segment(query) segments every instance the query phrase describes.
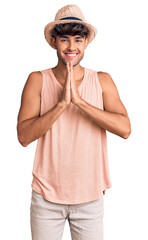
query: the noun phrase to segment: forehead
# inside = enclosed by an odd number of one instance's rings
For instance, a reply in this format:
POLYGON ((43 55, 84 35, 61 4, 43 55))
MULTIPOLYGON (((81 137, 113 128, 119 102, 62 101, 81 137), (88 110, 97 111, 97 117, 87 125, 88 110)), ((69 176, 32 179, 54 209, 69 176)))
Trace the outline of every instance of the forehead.
POLYGON ((58 37, 60 38, 73 39, 83 39, 84 37, 80 35, 76 35, 72 36, 73 35, 65 35, 67 34, 60 36, 58 37))

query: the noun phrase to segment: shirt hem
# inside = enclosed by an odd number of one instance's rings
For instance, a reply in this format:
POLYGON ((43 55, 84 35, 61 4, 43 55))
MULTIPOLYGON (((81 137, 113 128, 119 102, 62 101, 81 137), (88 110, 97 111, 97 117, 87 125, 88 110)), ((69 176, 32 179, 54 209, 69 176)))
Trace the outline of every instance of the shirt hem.
POLYGON ((89 202, 93 201, 98 200, 104 196, 106 194, 103 194, 103 191, 105 191, 113 186, 110 185, 106 186, 106 188, 100 192, 96 193, 96 196, 89 198, 78 201, 75 202, 75 201, 68 202, 63 200, 53 199, 50 198, 45 194, 34 186, 33 185, 31 186, 33 190, 39 194, 41 194, 46 200, 54 203, 63 204, 80 204, 89 202))

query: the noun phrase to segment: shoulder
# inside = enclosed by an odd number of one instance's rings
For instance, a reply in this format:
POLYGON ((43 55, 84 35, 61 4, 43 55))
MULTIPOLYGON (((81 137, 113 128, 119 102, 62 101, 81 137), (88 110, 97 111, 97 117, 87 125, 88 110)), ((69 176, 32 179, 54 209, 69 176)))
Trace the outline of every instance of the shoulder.
POLYGON ((42 77, 42 75, 41 71, 33 71, 35 72, 31 72, 28 76, 28 79, 26 80, 31 81, 41 81, 42 77))
POLYGON ((40 95, 42 87, 42 83, 43 79, 42 80, 42 75, 41 71, 33 71, 35 72, 31 72, 28 76, 25 86, 26 88, 30 88, 34 89, 34 91, 38 92, 40 95))
POLYGON ((100 72, 102 71, 98 72, 97 73, 98 77, 102 90, 103 94, 106 92, 110 91, 111 89, 116 88, 115 84, 110 74, 106 72, 100 72))

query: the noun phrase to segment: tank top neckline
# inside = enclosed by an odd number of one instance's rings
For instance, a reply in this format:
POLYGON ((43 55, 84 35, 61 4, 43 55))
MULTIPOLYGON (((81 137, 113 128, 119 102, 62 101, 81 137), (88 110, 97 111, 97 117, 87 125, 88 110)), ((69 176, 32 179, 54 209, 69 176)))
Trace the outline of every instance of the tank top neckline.
MULTIPOLYGON (((55 76, 52 70, 52 68, 47 69, 49 70, 52 76, 55 81, 54 81, 59 87, 63 88, 63 85, 59 83, 59 82, 55 76)), ((86 73, 87 69, 85 67, 84 69, 84 74, 83 79, 80 84, 78 88, 78 90, 81 89, 85 81, 86 77, 86 73)))

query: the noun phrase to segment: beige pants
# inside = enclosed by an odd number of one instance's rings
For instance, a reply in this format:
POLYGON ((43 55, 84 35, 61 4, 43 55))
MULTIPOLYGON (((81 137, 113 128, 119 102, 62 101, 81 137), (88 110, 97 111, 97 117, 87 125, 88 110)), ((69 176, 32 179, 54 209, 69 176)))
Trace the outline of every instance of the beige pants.
POLYGON ((32 189, 32 196, 30 208, 30 221, 32 237, 32 240, 61 240, 63 235, 64 227, 66 219, 67 219, 69 223, 72 240, 103 240, 103 227, 104 205, 104 198, 89 202, 85 203, 68 205, 64 204, 60 204, 51 202, 47 200, 40 194, 39 194, 32 189))

